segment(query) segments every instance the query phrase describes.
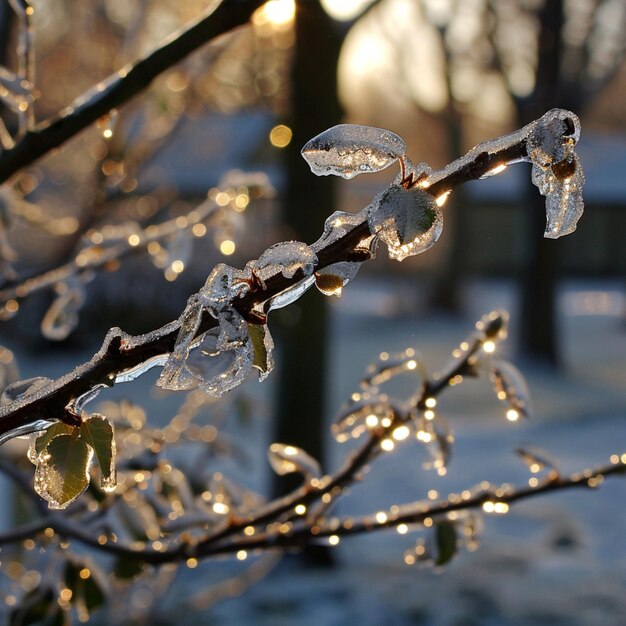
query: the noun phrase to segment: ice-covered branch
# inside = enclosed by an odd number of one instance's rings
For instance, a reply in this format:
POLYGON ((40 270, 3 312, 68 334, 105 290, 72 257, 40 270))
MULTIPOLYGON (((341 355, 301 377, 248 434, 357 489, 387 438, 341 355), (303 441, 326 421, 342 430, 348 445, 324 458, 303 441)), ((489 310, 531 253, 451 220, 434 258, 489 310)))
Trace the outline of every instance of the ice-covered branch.
MULTIPOLYGON (((0 153, 0 183, 4 182, 20 170, 30 165, 53 149, 58 147, 114 109, 120 107, 148 87, 156 77, 179 62, 192 52, 214 39, 248 22, 252 12, 262 5, 264 0, 229 0, 217 3, 211 3, 208 9, 199 19, 168 38, 164 44, 137 61, 124 67, 79 97, 54 118, 40 123, 27 131, 14 147, 0 153)), ((20 1, 12 0, 18 6, 24 4, 20 1)))
POLYGON ((401 161, 401 176, 357 214, 336 212, 327 219, 321 238, 310 246, 299 242, 277 243, 241 270, 222 265, 215 267, 200 292, 192 296, 180 318, 150 333, 133 337, 116 328, 109 331, 101 349, 91 360, 55 381, 39 381, 35 388, 20 387, 7 396, 10 401, 0 408, 0 441, 41 428, 47 422, 62 420, 74 425, 79 420, 75 405, 104 387, 134 379, 152 366, 165 366, 158 384, 169 389, 187 389, 197 386, 218 397, 242 381, 254 365, 264 378, 272 368, 272 341, 266 324, 269 311, 292 303, 314 284, 325 295, 340 295, 343 287, 355 277, 361 263, 373 257, 379 242, 386 244, 390 257, 398 260, 423 252, 436 242, 443 226, 440 208, 451 189, 465 181, 495 174, 509 164, 528 159, 533 165, 533 178, 551 189, 539 188, 547 195, 548 217, 547 237, 573 231, 583 206, 580 197, 582 174, 574 149, 580 130, 575 114, 556 109, 516 133, 481 145, 440 171, 433 172, 424 164, 413 166, 387 131, 379 141, 369 131, 361 138, 362 127, 331 129, 308 143, 302 152, 318 173, 340 173, 349 177, 401 161))

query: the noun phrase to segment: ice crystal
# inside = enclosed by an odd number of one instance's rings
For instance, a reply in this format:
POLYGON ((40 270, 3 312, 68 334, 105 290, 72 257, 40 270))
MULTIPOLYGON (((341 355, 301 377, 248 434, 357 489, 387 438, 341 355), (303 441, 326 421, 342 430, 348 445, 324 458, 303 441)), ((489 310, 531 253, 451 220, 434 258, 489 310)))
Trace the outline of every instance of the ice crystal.
POLYGON ((376 235, 387 245, 390 258, 400 261, 407 257, 419 254, 427 250, 438 240, 443 228, 443 219, 435 198, 422 189, 416 187, 407 189, 400 185, 393 184, 378 196, 369 207, 368 218, 370 229, 376 235))
POLYGON ((319 176, 326 175, 337 175, 347 179, 363 173, 374 172, 384 169, 403 156, 406 151, 405 142, 396 134, 387 130, 366 126, 343 124, 332 127, 313 138, 302 148, 302 155, 308 163, 313 173, 319 176))

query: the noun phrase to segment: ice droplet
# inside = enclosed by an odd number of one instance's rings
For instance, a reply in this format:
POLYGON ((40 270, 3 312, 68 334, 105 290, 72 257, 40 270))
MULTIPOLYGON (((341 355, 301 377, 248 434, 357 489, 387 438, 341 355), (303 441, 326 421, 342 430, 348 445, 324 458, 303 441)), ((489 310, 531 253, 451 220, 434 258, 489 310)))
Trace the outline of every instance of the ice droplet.
POLYGON ((376 172, 384 169, 406 153, 406 145, 402 138, 388 130, 366 126, 346 124, 341 124, 328 129, 307 142, 302 150, 302 155, 309 165, 313 173, 319 176, 328 175, 337 175, 347 179, 363 173, 376 172))
POLYGON ((353 280, 361 267, 361 263, 351 262, 339 262, 318 271, 315 276, 315 284, 319 291, 325 295, 341 297, 343 287, 348 284, 350 280, 353 280))
POLYGON ((539 165, 533 163, 532 174, 532 182, 546 198, 546 216, 547 220, 544 237, 555 239, 571 233, 576 230, 577 223, 584 211, 584 204, 582 196, 582 190, 584 182, 584 175, 582 167, 576 154, 572 152, 565 158, 544 169, 539 165))
POLYGON ((318 261, 316 254, 307 244, 294 241, 289 241, 276 244, 267 249, 258 260, 248 263, 246 267, 250 269, 259 280, 265 290, 267 280, 281 273, 286 278, 293 278, 297 272, 301 272, 303 278, 309 277, 318 261))
POLYGON ((389 257, 401 261, 407 257, 419 254, 429 249, 440 237, 443 227, 443 218, 435 199, 424 190, 417 188, 406 189, 400 185, 393 184, 375 198, 369 208, 368 219, 371 232, 377 235, 387 245, 389 257))
POLYGON ((297 472, 302 474, 306 479, 319 478, 322 474, 319 462, 303 450, 295 446, 278 443, 272 443, 268 449, 268 459, 274 471, 279 475, 284 475, 297 472))

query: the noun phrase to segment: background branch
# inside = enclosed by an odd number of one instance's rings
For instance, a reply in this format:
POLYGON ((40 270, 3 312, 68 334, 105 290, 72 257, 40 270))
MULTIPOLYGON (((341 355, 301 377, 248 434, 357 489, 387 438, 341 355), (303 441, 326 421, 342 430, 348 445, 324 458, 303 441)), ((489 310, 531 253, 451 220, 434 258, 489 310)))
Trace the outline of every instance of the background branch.
POLYGON ((43 122, 26 132, 21 140, 12 148, 0 153, 0 183, 4 182, 20 170, 32 164, 51 150, 60 146, 113 109, 120 107, 148 87, 156 77, 179 62, 192 52, 208 42, 248 22, 252 13, 263 4, 263 0, 231 0, 217 4, 212 3, 205 13, 196 21, 170 37, 163 45, 137 61, 124 67, 79 97, 69 106, 64 109, 53 119, 43 122))

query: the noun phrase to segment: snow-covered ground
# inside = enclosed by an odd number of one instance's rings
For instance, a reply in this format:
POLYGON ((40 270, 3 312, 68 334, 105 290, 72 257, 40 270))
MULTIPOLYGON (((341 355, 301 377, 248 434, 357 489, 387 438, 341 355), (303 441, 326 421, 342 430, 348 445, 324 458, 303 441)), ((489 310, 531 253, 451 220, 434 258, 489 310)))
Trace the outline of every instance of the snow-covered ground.
MULTIPOLYGON (((538 497, 513 506, 506 516, 487 516, 481 545, 476 552, 463 552, 441 571, 405 566, 402 553, 413 545, 415 538, 390 531, 346 539, 333 551, 336 563, 333 568, 312 568, 296 557, 288 557, 265 578, 240 595, 223 599, 203 612, 197 623, 281 625, 406 624, 441 626, 530 626, 548 624, 575 626, 608 626, 626 624, 626 480, 613 477, 597 490, 578 490, 538 497)), ((423 498, 433 488, 443 495, 487 481, 524 484, 529 476, 513 450, 521 446, 539 446, 558 460, 561 471, 569 472, 606 463, 612 453, 626 453, 626 326, 623 284, 576 283, 564 287, 560 300, 560 332, 566 369, 559 375, 516 361, 513 340, 503 347, 528 378, 536 416, 526 423, 508 424, 487 380, 470 381, 440 397, 439 407, 454 429, 456 440, 454 456, 445 479, 422 469, 423 453, 417 444, 408 442, 374 464, 365 481, 340 502, 339 514, 370 513, 391 505, 423 498)), ((328 420, 357 386, 361 373, 380 351, 396 352, 409 346, 418 348, 431 372, 443 365, 454 347, 472 330, 475 319, 494 308, 509 308, 513 337, 517 323, 515 290, 510 284, 478 282, 468 285, 465 296, 465 315, 459 318, 416 312, 408 315, 397 295, 408 287, 363 277, 348 288, 342 301, 333 302, 328 420)), ((189 591, 191 595, 237 569, 232 562, 210 562, 184 572, 162 606, 164 621, 189 610, 189 591)), ((245 434, 255 463, 262 464, 269 430, 267 420, 258 420, 245 434)), ((70 364, 42 356, 36 363, 25 360, 23 375, 60 375, 70 364)), ((145 381, 113 390, 156 407, 145 381)), ((271 376, 266 384, 248 383, 247 391, 268 405, 273 387, 271 376)), ((345 451, 329 439, 331 465, 336 466, 345 451)), ((248 467, 241 474, 262 476, 248 467)), ((76 363, 88 355, 72 355, 76 363)))

